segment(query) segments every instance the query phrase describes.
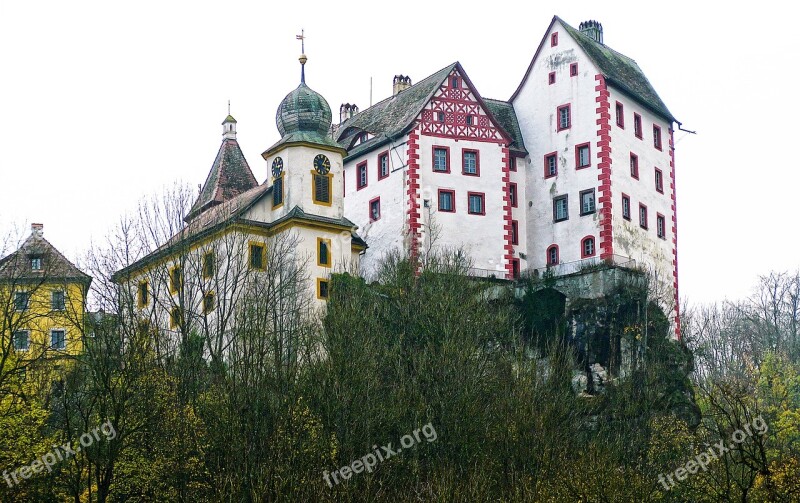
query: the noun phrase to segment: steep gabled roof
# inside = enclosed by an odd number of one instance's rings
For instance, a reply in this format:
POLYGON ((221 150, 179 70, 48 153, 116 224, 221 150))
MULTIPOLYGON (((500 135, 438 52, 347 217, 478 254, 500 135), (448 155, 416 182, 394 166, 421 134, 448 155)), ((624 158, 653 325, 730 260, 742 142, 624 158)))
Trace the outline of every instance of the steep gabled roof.
POLYGON ((518 120, 513 106, 511 103, 499 100, 484 98, 484 102, 501 127, 512 137, 513 141, 509 150, 525 155, 527 153, 518 120))
POLYGON ((257 182, 236 140, 228 138, 223 141, 199 196, 186 217, 187 221, 191 220, 204 211, 213 206, 218 205, 258 186, 257 182))
POLYGON ((63 255, 48 241, 40 235, 34 232, 31 236, 26 239, 18 250, 0 260, 0 282, 56 282, 73 281, 82 283, 88 287, 92 278, 79 269, 63 255), (35 272, 31 268, 31 260, 34 256, 41 258, 41 270, 35 272))
POLYGON ((513 101, 518 95, 532 70, 533 65, 542 49, 548 34, 556 21, 560 23, 597 67, 606 79, 607 84, 622 91, 651 111, 671 122, 678 122, 660 98, 636 62, 632 59, 612 49, 577 30, 555 15, 544 35, 542 40, 521 82, 509 101, 513 101))
POLYGON ((455 70, 463 77, 477 100, 507 139, 513 139, 513 135, 506 130, 503 122, 494 116, 493 110, 480 95, 459 63, 455 62, 445 67, 408 88, 360 112, 340 125, 335 138, 343 148, 348 148, 355 134, 366 132, 374 137, 349 149, 347 157, 353 157, 372 150, 407 132, 428 103, 433 99, 436 93, 449 74, 455 70))
POLYGON ((372 133, 373 138, 352 148, 348 152, 349 158, 386 143, 391 138, 395 138, 403 133, 432 98, 442 83, 458 64, 457 62, 447 66, 408 88, 360 112, 340 125, 337 132, 336 139, 342 147, 346 148, 350 145, 347 138, 352 131, 372 133))

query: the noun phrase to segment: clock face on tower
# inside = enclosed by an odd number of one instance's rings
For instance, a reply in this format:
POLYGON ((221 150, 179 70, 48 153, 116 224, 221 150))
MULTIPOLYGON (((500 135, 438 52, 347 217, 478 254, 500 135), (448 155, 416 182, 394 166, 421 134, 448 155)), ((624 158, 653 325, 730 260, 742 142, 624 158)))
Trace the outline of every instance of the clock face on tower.
POLYGON ((273 162, 272 165, 272 171, 273 177, 277 178, 281 175, 283 168, 283 162, 281 158, 282 157, 276 157, 273 162))
POLYGON ((328 174, 330 170, 330 161, 326 156, 322 154, 318 154, 313 161, 313 165, 315 169, 319 174, 324 175, 328 174))

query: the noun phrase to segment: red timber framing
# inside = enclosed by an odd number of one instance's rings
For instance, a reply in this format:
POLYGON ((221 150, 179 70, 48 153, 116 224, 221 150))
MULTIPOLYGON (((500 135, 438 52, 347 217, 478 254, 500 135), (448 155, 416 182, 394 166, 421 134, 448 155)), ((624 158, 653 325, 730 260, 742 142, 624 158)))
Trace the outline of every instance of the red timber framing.
POLYGON ((504 231, 505 229, 504 261, 506 268, 508 279, 515 279, 513 238, 512 221, 512 207, 509 193, 511 184, 510 179, 510 156, 508 147, 502 148, 502 159, 503 163, 502 172, 502 181, 505 187, 503 199, 504 231))
POLYGON ((598 73, 595 77, 597 84, 595 89, 598 94, 596 98, 597 108, 597 142, 599 162, 598 166, 599 172, 598 179, 600 183, 599 190, 600 236, 599 250, 601 260, 610 259, 613 255, 612 212, 611 177, 611 119, 609 98, 610 94, 607 88, 604 76, 598 73))
POLYGON ((676 202, 675 175, 674 146, 674 132, 671 126, 669 132, 670 176, 671 207, 672 213, 672 227, 673 259, 673 280, 675 313, 675 333, 678 340, 681 340, 680 323, 679 294, 678 285, 678 266, 677 243, 677 225, 676 202))
POLYGON ((441 137, 508 144, 512 141, 495 123, 484 107, 482 101, 474 90, 470 81, 459 73, 458 68, 454 70, 442 83, 439 89, 422 112, 420 123, 420 133, 427 136, 441 137), (453 77, 458 78, 459 87, 452 87, 453 77), (437 120, 440 112, 445 114, 443 123, 437 120), (467 116, 472 116, 472 125, 467 124, 467 116))
POLYGON ((419 160, 419 134, 416 128, 408 134, 408 161, 407 159, 408 171, 407 190, 408 202, 407 215, 409 239, 409 252, 413 260, 418 257, 418 250, 420 235, 421 224, 420 220, 419 191, 420 187, 419 160))

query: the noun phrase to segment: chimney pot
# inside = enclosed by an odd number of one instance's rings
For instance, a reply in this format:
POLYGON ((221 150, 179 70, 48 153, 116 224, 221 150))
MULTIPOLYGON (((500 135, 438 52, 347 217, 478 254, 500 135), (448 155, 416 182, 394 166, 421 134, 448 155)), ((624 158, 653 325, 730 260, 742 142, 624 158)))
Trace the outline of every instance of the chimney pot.
POLYGON ((33 223, 32 225, 31 223, 31 228, 32 234, 34 234, 38 236, 42 236, 43 234, 43 224, 39 223, 33 223))
POLYGON ((411 78, 408 76, 402 75, 395 75, 393 81, 393 95, 397 95, 400 92, 412 86, 411 78))
POLYGON ((580 23, 579 27, 579 31, 584 34, 588 36, 597 42, 603 45, 603 31, 602 24, 595 20, 588 20, 580 23))

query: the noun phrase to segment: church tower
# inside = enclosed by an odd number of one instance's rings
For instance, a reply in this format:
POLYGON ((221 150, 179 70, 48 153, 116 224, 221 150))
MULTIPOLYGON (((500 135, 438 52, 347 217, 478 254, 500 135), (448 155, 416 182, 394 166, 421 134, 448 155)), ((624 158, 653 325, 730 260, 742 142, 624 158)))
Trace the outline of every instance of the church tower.
POLYGON ((297 207, 305 213, 336 219, 343 218, 342 181, 343 156, 346 152, 341 146, 328 136, 331 127, 332 117, 330 106, 322 96, 308 87, 305 81, 305 65, 307 58, 303 53, 299 59, 301 66, 301 84, 286 96, 279 105, 276 114, 276 124, 282 139, 262 153, 270 170, 269 178, 273 188, 273 209, 280 212, 274 216, 279 217, 297 207))

